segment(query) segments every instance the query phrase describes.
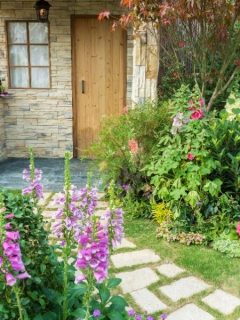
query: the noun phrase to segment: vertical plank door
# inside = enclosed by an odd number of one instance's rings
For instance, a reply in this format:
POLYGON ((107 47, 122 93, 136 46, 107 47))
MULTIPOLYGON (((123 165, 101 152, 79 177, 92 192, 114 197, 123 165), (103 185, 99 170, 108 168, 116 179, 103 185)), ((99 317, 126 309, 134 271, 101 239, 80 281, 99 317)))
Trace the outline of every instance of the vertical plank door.
POLYGON ((123 108, 125 104, 125 78, 126 68, 125 64, 126 48, 126 42, 125 31, 120 28, 114 32, 111 31, 111 21, 99 22, 96 17, 77 17, 73 19, 73 76, 74 130, 74 152, 75 156, 81 156, 89 154, 88 150, 91 145, 98 135, 102 119, 106 116, 121 114, 123 108))

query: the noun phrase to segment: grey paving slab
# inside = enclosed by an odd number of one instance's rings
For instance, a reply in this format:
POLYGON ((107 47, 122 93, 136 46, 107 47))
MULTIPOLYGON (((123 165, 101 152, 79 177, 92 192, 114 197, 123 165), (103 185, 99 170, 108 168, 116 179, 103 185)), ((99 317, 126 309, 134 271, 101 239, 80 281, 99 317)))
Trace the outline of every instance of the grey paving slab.
POLYGON ((212 315, 196 306, 195 304, 188 304, 186 305, 172 313, 167 317, 167 320, 213 320, 215 319, 212 315))
POLYGON ((116 268, 129 267, 137 265, 144 264, 154 263, 160 261, 160 257, 153 252, 153 251, 149 249, 145 249, 143 250, 121 253, 113 255, 111 259, 113 263, 113 264, 116 268))
POLYGON ((169 278, 173 278, 184 272, 185 270, 172 263, 167 263, 165 264, 160 265, 162 266, 157 267, 157 271, 163 275, 169 278))
MULTIPOLYGON (((64 179, 64 159, 58 158, 59 159, 36 158, 35 161, 36 167, 42 169, 43 173, 43 179, 42 181, 45 191, 51 191, 58 192, 63 189, 64 179)), ((0 187, 8 189, 21 189, 26 186, 26 182, 22 180, 22 175, 23 169, 29 166, 29 159, 11 158, 7 159, 7 160, 0 162, 0 187)), ((93 172, 93 178, 92 184, 97 187, 102 191, 102 182, 98 171, 96 162, 92 160, 84 160, 80 161, 77 159, 72 159, 71 163, 72 183, 79 187, 84 187, 87 182, 87 176, 89 171, 93 172)))
POLYGON ((117 277, 122 279, 120 286, 124 294, 125 293, 129 293, 136 290, 145 288, 146 287, 158 281, 159 280, 158 276, 152 269, 148 268, 142 268, 136 270, 127 272, 123 272, 116 274, 116 278, 117 277))
POLYGON ((234 312, 235 309, 240 306, 240 299, 230 294, 225 292, 222 290, 216 290, 211 294, 201 300, 205 303, 213 309, 214 309, 225 315, 229 315, 234 312))
POLYGON ((131 292, 131 295, 134 300, 139 307, 145 312, 149 314, 151 314, 165 310, 167 307, 158 297, 149 290, 146 288, 145 288, 131 292))
POLYGON ((175 281, 169 285, 163 286, 160 289, 161 292, 173 301, 176 302, 182 299, 184 299, 188 298, 209 288, 210 286, 203 281, 195 277, 191 276, 189 277, 183 278, 179 280, 175 281))
POLYGON ((118 249, 125 249, 123 248, 135 249, 137 246, 132 242, 125 238, 123 238, 121 244, 120 244, 115 248, 118 249))

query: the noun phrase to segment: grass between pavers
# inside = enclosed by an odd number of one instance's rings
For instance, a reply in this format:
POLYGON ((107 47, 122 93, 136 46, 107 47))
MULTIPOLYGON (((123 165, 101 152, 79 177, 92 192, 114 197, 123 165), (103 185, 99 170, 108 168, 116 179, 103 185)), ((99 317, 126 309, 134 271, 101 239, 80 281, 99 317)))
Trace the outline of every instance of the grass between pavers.
MULTIPOLYGON (((153 221, 142 219, 132 219, 127 216, 125 218, 125 231, 126 237, 137 245, 137 249, 149 248, 155 251, 163 260, 159 263, 172 262, 185 269, 188 274, 196 276, 209 283, 213 287, 206 291, 208 292, 212 292, 216 288, 220 288, 239 297, 240 297, 240 260, 230 258, 209 248, 201 246, 187 246, 177 243, 169 243, 156 237, 156 223, 153 221)), ((240 316, 240 308, 237 308, 235 312, 229 316, 224 316, 210 308, 199 299, 206 296, 206 292, 205 293, 201 293, 189 299, 175 303, 171 302, 172 311, 187 303, 185 301, 193 302, 204 310, 209 312, 219 320, 237 320, 240 316)), ((187 274, 185 273, 172 280, 161 276, 158 283, 149 287, 163 302, 170 306, 170 301, 160 293, 159 287, 180 278, 184 277, 187 274)), ((135 266, 130 269, 134 270, 139 268, 135 266)))

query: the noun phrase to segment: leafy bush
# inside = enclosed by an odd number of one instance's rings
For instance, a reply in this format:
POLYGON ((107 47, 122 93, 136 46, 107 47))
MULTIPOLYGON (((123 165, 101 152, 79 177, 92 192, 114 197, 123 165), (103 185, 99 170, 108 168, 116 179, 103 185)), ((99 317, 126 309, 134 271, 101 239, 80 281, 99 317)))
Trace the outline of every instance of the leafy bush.
POLYGON ((214 249, 222 253, 226 254, 230 257, 235 258, 240 258, 240 241, 238 240, 222 239, 218 239, 213 242, 213 249, 214 249))
POLYGON ((157 202, 166 202, 174 214, 174 225, 181 231, 207 233, 209 239, 217 237, 240 217, 239 190, 240 180, 240 128, 238 119, 229 120, 223 111, 219 117, 216 113, 205 111, 204 99, 197 96, 197 90, 193 95, 189 102, 188 87, 184 87, 172 103, 172 108, 178 109, 178 114, 174 117, 172 128, 160 137, 152 151, 151 159, 144 169, 153 187, 153 196, 157 202))
POLYGON ((149 102, 138 106, 117 118, 112 117, 105 120, 102 125, 102 129, 98 140, 93 147, 93 151, 99 162, 99 166, 105 183, 108 184, 112 179, 120 189, 118 195, 123 196, 128 192, 127 205, 123 208, 126 209, 131 206, 137 209, 134 211, 136 216, 141 215, 142 208, 144 207, 145 216, 150 214, 150 207, 147 203, 149 202, 149 180, 145 174, 141 169, 148 161, 152 149, 161 133, 170 122, 170 118, 167 104, 160 106, 157 104, 149 102))
MULTIPOLYGON (((20 245, 24 259, 24 263, 31 278, 24 281, 20 282, 20 288, 23 296, 22 301, 27 314, 31 315, 32 320, 36 314, 48 314, 53 308, 52 301, 48 291, 57 291, 61 289, 62 285, 62 276, 61 263, 57 261, 57 257, 54 252, 54 248, 48 245, 48 233, 44 228, 44 222, 41 214, 37 212, 30 197, 25 197, 19 192, 2 191, 3 203, 7 209, 6 213, 14 213, 14 217, 11 221, 11 225, 19 230, 21 237, 20 245)), ((16 313, 15 298, 11 289, 2 282, 0 288, 1 301, 0 302, 0 319, 17 319, 16 313)))

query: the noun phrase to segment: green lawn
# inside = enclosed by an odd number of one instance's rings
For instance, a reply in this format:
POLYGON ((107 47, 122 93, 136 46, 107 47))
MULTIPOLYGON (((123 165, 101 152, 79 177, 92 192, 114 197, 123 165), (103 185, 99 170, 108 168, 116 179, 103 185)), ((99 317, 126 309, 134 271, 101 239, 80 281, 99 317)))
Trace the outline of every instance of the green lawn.
POLYGON ((139 248, 148 248, 152 249, 159 254, 163 261, 171 261, 184 268, 190 273, 199 277, 205 280, 216 287, 220 287, 225 290, 240 297, 240 259, 236 259, 230 258, 209 248, 198 246, 187 246, 177 243, 169 243, 163 240, 156 238, 156 222, 142 219, 133 220, 126 216, 125 221, 125 230, 126 236, 130 239, 132 239, 139 248))

